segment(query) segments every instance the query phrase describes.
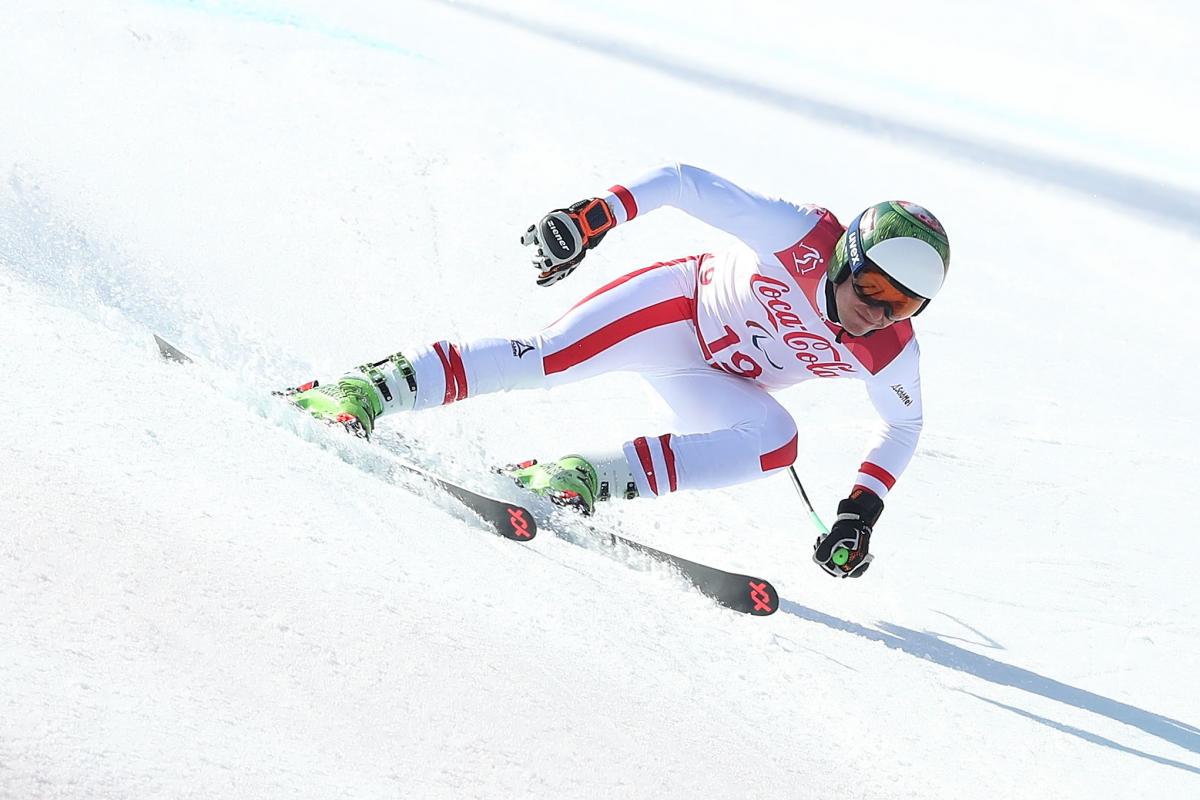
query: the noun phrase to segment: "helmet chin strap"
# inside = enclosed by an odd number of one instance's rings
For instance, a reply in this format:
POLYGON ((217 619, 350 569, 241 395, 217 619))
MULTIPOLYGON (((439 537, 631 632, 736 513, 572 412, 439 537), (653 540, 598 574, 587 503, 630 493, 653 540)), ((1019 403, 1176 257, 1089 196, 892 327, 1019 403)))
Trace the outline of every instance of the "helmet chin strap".
POLYGON ((840 320, 837 307, 836 298, 836 284, 831 280, 827 279, 825 288, 826 302, 826 315, 832 322, 840 324, 840 320))

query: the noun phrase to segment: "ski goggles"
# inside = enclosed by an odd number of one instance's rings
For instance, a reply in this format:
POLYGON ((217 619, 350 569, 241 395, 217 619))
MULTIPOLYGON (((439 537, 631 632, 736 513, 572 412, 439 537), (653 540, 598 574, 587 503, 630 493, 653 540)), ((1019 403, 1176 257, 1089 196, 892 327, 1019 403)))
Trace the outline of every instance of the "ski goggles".
POLYGON ((851 279, 854 291, 858 298, 869 305, 882 308, 888 319, 895 321, 907 319, 920 312, 929 300, 914 294, 890 277, 871 261, 867 260, 859 270, 852 272, 851 279))

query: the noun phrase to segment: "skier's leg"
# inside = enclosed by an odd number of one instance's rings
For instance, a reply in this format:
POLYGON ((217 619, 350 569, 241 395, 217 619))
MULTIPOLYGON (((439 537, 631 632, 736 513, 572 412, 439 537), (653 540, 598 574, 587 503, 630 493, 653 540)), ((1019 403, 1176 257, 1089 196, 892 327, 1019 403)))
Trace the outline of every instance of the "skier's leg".
POLYGON ((404 410, 417 410, 451 403, 476 395, 521 388, 547 387, 612 371, 650 371, 703 365, 692 322, 696 259, 683 259, 642 268, 614 281, 582 299, 563 316, 535 336, 513 339, 489 338, 463 343, 440 341, 427 346, 412 348, 350 371, 335 384, 294 395, 296 403, 325 418, 354 419, 369 434, 378 416, 404 410))
POLYGON ((704 489, 721 487, 752 480, 788 466, 795 461, 798 439, 796 426, 790 414, 764 389, 746 379, 710 370, 645 376, 649 382, 675 412, 683 433, 639 438, 623 445, 641 496, 655 496, 681 489, 704 489))
POLYGON ((595 501, 613 497, 655 497, 682 489, 709 489, 745 482, 784 468, 794 462, 797 449, 797 428, 789 413, 766 391, 750 381, 705 367, 649 374, 645 376, 678 415, 680 432, 640 437, 624 444, 620 452, 601 454, 582 453, 548 463, 523 465, 512 473, 525 487, 590 512, 595 501))
POLYGON ((644 267, 617 279, 586 296, 536 335, 512 339, 492 338, 457 344, 445 341, 413 350, 410 355, 418 389, 413 407, 419 409, 452 402, 481 394, 517 389, 546 388, 614 371, 642 372, 704 365, 692 324, 695 271, 694 258, 644 267))

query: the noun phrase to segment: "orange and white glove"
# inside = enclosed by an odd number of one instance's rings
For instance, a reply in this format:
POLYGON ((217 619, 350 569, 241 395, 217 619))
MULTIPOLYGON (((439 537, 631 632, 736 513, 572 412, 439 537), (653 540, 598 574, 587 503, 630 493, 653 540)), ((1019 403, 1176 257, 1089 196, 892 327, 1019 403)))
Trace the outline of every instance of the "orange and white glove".
POLYGON ((536 282, 542 286, 548 286, 568 276, 585 256, 587 250, 596 246, 616 222, 606 202, 600 198, 592 198, 577 202, 568 208, 554 210, 545 215, 538 223, 529 227, 520 240, 523 245, 537 247, 532 263, 540 271, 536 282))

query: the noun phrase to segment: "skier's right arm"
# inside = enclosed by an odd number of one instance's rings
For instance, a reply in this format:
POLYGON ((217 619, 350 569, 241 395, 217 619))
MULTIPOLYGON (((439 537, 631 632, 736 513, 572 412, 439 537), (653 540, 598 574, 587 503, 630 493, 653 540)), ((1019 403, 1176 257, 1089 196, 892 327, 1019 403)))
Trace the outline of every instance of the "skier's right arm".
POLYGON ((521 243, 536 247, 533 263, 539 270, 538 284, 549 285, 567 276, 585 256, 587 250, 597 245, 609 229, 662 206, 671 206, 737 237, 765 258, 792 245, 809 231, 819 217, 819 209, 803 208, 747 190, 706 170, 684 164, 672 164, 655 169, 626 185, 615 185, 602 197, 585 199, 569 207, 550 212, 522 236, 521 243))
POLYGON ((768 260, 776 252, 791 246, 810 230, 818 218, 820 210, 812 207, 802 208, 784 200, 769 197, 741 187, 726 179, 700 168, 684 164, 669 164, 653 170, 627 185, 612 187, 605 199, 612 210, 616 224, 621 224, 649 211, 665 206, 675 207, 695 218, 735 236, 768 260))

